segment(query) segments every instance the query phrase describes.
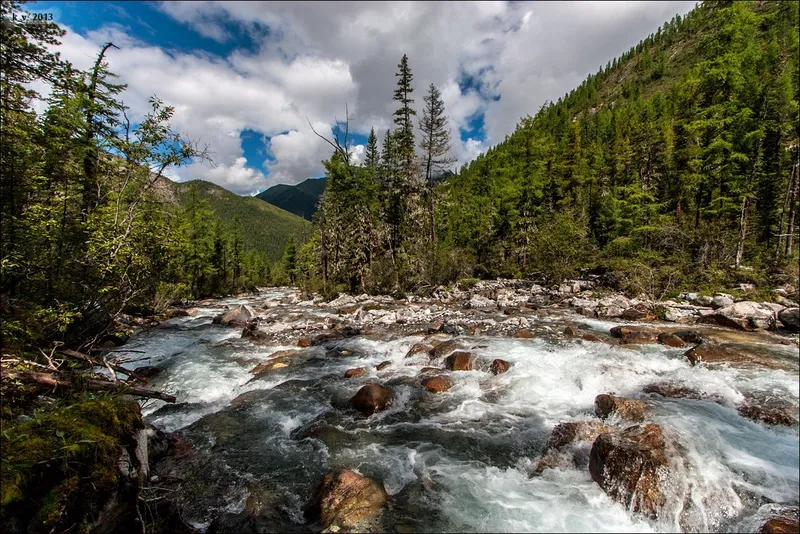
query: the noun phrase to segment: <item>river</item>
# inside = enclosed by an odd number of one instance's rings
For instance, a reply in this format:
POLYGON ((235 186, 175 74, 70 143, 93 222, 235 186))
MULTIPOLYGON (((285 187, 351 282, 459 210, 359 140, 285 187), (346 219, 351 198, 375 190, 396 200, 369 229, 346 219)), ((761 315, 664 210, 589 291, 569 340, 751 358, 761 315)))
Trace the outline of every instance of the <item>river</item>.
POLYGON ((482 360, 501 358, 514 364, 508 372, 496 376, 482 370, 450 373, 454 386, 447 393, 430 394, 413 382, 427 358, 404 358, 410 347, 426 337, 407 328, 350 337, 307 348, 290 359, 290 364, 255 377, 248 371, 276 351, 294 349, 302 328, 338 318, 337 310, 310 303, 276 304, 294 292, 288 289, 271 289, 246 297, 206 302, 187 317, 178 317, 135 335, 124 348, 137 365, 156 365, 164 372, 151 380, 152 387, 177 396, 176 406, 150 400, 142 405, 146 421, 167 432, 177 432, 206 459, 186 469, 184 518, 196 528, 206 529, 218 514, 241 512, 254 484, 268 492, 284 526, 303 526, 303 504, 322 475, 333 467, 347 468, 382 481, 390 499, 380 527, 397 532, 587 532, 742 531, 757 528, 761 506, 770 503, 797 505, 800 498, 798 427, 769 426, 742 417, 735 408, 749 395, 769 395, 798 407, 798 347, 737 339, 743 347, 781 362, 776 368, 720 365, 691 367, 682 350, 656 344, 622 346, 560 335, 566 322, 603 337, 617 323, 588 318, 565 311, 551 314, 541 310, 527 317, 534 339, 520 339, 497 335, 463 335, 457 337, 482 360), (572 462, 529 477, 555 424, 594 418, 594 397, 607 392, 647 401, 649 421, 659 424, 684 447, 666 511, 652 521, 612 501, 588 473, 590 440, 572 448, 572 462), (222 307, 248 304, 259 309, 265 301, 274 302, 268 313, 281 319, 288 332, 285 340, 255 342, 241 337, 241 329, 211 323, 222 307), (347 401, 362 385, 375 380, 392 387, 396 398, 388 410, 366 417, 348 407, 347 401), (710 399, 668 398, 642 393, 643 386, 666 379, 704 393, 710 399), (367 376, 344 379, 346 369, 367 367, 367 376), (386 360, 392 363, 378 372, 375 367, 386 360))

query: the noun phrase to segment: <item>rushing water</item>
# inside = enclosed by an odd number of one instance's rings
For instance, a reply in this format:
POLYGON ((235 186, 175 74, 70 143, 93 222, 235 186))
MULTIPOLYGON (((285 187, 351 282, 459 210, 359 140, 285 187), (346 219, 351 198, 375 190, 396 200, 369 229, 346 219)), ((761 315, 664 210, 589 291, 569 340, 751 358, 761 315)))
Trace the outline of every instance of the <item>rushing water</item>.
MULTIPOLYGON (((143 408, 147 421, 167 431, 180 431, 190 443, 213 458, 201 476, 211 477, 187 518, 202 529, 221 511, 236 512, 244 507, 248 483, 257 482, 271 491, 288 519, 302 524, 302 506, 319 477, 333 467, 343 467, 382 480, 391 501, 383 521, 386 528, 398 531, 696 531, 735 531, 750 527, 761 504, 773 502, 797 505, 800 498, 798 431, 794 428, 769 427, 741 417, 734 407, 751 393, 769 394, 798 405, 797 347, 770 345, 756 348, 792 365, 783 369, 690 366, 681 350, 658 345, 623 347, 577 340, 461 336, 481 359, 502 358, 514 364, 509 372, 497 376, 481 371, 451 373, 455 386, 445 394, 431 395, 413 383, 422 360, 404 359, 407 350, 423 336, 356 337, 305 350, 284 367, 254 378, 248 371, 275 351, 297 347, 262 344, 240 339, 240 329, 211 324, 219 309, 203 308, 195 316, 175 319, 135 336, 125 349, 143 351, 148 357, 130 365, 157 365, 166 371, 150 382, 154 388, 177 395, 178 406, 150 400, 143 408), (591 478, 587 467, 590 441, 578 447, 573 464, 528 477, 553 427, 560 422, 593 418, 594 396, 607 392, 646 400, 650 407, 649 418, 685 447, 669 513, 656 521, 647 520, 614 503, 591 478), (394 388, 395 401, 388 410, 366 418, 348 408, 347 401, 363 384, 375 379, 394 388), (712 400, 670 399, 640 393, 645 385, 667 378, 712 395, 712 400), (370 368, 369 376, 345 380, 344 371, 356 367, 370 368), (325 355, 333 346, 351 350, 348 358, 325 355), (387 359, 393 363, 380 372, 374 367, 387 359)), ((571 317, 583 330, 607 331, 617 323, 571 317)), ((536 318, 540 325, 558 328, 560 318, 536 318)), ((256 305, 286 290, 274 290, 251 300, 256 305)), ((304 311, 322 319, 332 311, 306 307, 304 311)), ((233 305, 247 301, 231 298, 217 303, 233 305)))

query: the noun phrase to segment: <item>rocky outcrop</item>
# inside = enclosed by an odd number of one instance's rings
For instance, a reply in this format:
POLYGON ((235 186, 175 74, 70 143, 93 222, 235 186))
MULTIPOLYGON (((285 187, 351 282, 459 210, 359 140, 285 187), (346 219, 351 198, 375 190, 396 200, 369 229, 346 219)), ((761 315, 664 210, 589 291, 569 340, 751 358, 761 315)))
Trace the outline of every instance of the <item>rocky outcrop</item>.
POLYGON ((667 458, 665 440, 660 425, 648 424, 629 427, 620 432, 600 434, 593 444, 590 454, 589 468, 592 479, 614 500, 626 507, 655 520, 666 501, 666 484, 670 468, 667 458))
POLYGON ((389 407, 393 399, 393 393, 391 389, 375 382, 362 387, 349 401, 351 407, 368 416, 385 409, 389 407))
POLYGON ((421 384, 428 391, 432 393, 439 393, 447 391, 454 385, 452 383, 447 377, 439 375, 424 379, 421 384))
POLYGON ((510 369, 512 365, 510 362, 500 359, 496 359, 492 361, 490 369, 492 374, 496 375, 501 374, 506 372, 510 369))
POLYGON ((452 371, 472 371, 475 360, 474 356, 472 353, 464 351, 456 351, 445 359, 445 367, 452 371))
POLYGON ((698 322, 706 324, 710 324, 747 331, 751 331, 757 329, 770 329, 775 323, 775 312, 767 306, 751 301, 742 301, 717 309, 712 313, 701 317, 698 322))
POLYGON ((242 327, 246 326, 248 322, 256 318, 256 312, 249 306, 245 305, 241 305, 217 317, 212 321, 216 324, 221 324, 227 326, 238 326, 242 327))
POLYGON ((324 530, 335 532, 339 530, 370 530, 367 524, 378 516, 388 499, 382 483, 346 469, 337 469, 326 474, 317 485, 304 509, 304 513, 307 520, 314 523, 319 522, 324 530))
POLYGON ((800 331, 800 308, 796 307, 789 308, 786 308, 778 313, 778 317, 783 326, 791 331, 796 332, 800 331))
POLYGON ((359 377, 364 376, 368 374, 368 370, 362 367, 360 368, 355 368, 349 369, 345 372, 344 377, 347 378, 355 378, 359 377))
POLYGON ((647 406, 643 401, 616 396, 609 394, 601 394, 596 397, 594 404, 595 414, 602 419, 605 419, 611 415, 615 414, 624 419, 632 421, 643 421, 647 410, 647 406))

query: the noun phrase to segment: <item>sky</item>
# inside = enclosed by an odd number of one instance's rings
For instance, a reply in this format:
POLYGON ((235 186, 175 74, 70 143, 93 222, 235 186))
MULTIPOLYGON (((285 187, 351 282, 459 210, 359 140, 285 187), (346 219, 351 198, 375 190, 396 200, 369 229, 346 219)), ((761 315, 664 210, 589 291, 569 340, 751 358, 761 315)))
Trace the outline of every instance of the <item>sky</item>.
MULTIPOLYGON (((415 106, 420 116, 427 87, 432 83, 442 92, 452 140, 451 154, 461 166, 511 134, 522 117, 535 114, 544 102, 557 100, 614 57, 619 56, 666 21, 693 8, 695 1, 507 2, 198 2, 58 2, 26 4, 26 11, 50 13, 68 31, 57 50, 77 68, 89 69, 104 42, 111 41, 120 48, 108 51, 108 65, 128 87, 122 96, 133 121, 144 116, 152 95, 175 107, 172 128, 211 149, 213 162, 198 162, 170 171, 173 180, 206 179, 241 195, 251 195, 278 184, 295 184, 324 174, 321 161, 330 157, 331 148, 314 134, 309 125, 327 137, 348 110, 354 159, 362 158, 369 129, 373 128, 381 141, 391 122, 397 65, 406 53, 413 76, 415 106)), ((36 87, 45 95, 47 87, 36 87)))

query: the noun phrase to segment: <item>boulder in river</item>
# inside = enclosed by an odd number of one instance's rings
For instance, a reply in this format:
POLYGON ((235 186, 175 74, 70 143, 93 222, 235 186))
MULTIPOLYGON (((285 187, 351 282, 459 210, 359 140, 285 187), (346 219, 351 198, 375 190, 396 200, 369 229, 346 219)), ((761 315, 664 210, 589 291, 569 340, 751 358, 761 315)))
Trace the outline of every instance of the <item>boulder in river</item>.
POLYGON ((368 372, 366 368, 361 367, 359 368, 355 368, 349 369, 345 372, 344 377, 347 378, 355 378, 363 376, 367 374, 368 372))
POLYGON ((564 332, 563 330, 564 335, 572 337, 577 335, 577 329, 573 326, 570 325, 565 327, 564 332))
POLYGON ((440 376, 434 376, 424 379, 421 384, 428 391, 432 393, 439 393, 444 392, 450 389, 453 385, 451 380, 444 376, 438 375, 440 376))
POLYGON ((674 334, 666 332, 662 332, 657 338, 659 343, 670 347, 677 348, 681 348, 685 346, 685 342, 679 337, 674 334))
POLYGON ((600 394, 595 399, 594 406, 596 415, 602 419, 608 418, 611 414, 616 413, 623 419, 634 421, 643 421, 648 406, 642 401, 623 397, 619 397, 609 394, 600 394))
POLYGON ((307 336, 303 336, 298 340, 297 345, 302 348, 307 348, 312 346, 313 342, 311 338, 307 336))
POLYGON ((704 338, 700 332, 696 330, 681 330, 672 332, 672 334, 678 337, 685 342, 688 343, 698 344, 703 342, 704 338))
POLYGON ((782 368, 782 363, 778 360, 770 359, 758 354, 751 350, 745 350, 734 344, 719 344, 706 342, 698 345, 687 351, 685 355, 689 361, 694 366, 701 362, 713 364, 724 363, 740 366, 753 366, 769 368, 782 368))
POLYGON ((155 366, 141 366, 134 369, 133 372, 140 376, 148 379, 158 375, 164 370, 160 368, 155 366))
POLYGON ((414 343, 404 357, 405 358, 409 358, 414 356, 418 354, 429 354, 433 347, 424 343, 414 343))
POLYGON ((775 321, 775 312, 767 306, 751 301, 742 301, 718 309, 711 313, 700 318, 698 322, 706 324, 710 324, 747 331, 751 331, 757 329, 768 329, 772 327, 775 321))
POLYGON ((623 319, 631 321, 652 321, 656 319, 656 316, 646 304, 639 304, 623 311, 620 317, 623 319))
POLYGON ((472 371, 475 358, 472 353, 464 351, 456 351, 449 355, 445 360, 445 367, 452 371, 472 371))
POLYGON ((249 306, 245 305, 241 305, 219 316, 217 316, 213 321, 214 323, 229 326, 238 326, 243 327, 247 325, 247 323, 256 317, 256 312, 249 306))
POLYGON ((506 372, 510 369, 512 365, 510 362, 500 359, 494 359, 491 364, 491 370, 492 374, 496 375, 501 374, 506 372))
POLYGON ((386 360, 377 365, 376 368, 377 371, 380 371, 391 365, 393 363, 389 360, 386 360))
POLYGON ((531 339, 535 337, 533 333, 532 333, 527 329, 520 329, 512 336, 513 338, 522 339, 531 339))
POLYGON ((250 370, 250 374, 258 376, 268 371, 289 366, 289 361, 291 357, 302 352, 295 350, 284 350, 282 351, 278 351, 270 355, 268 359, 250 370))
POLYGON ((663 381, 661 382, 655 382, 644 386, 642 391, 645 393, 656 394, 668 398, 681 398, 700 399, 704 396, 698 391, 675 382, 669 381, 663 381))
POLYGON ((337 469, 326 474, 314 490, 304 510, 305 518, 311 522, 320 522, 323 529, 329 531, 365 529, 365 524, 378 516, 388 499, 382 483, 346 469, 337 469))
POLYGON ((591 448, 589 467, 591 476, 610 497, 624 506, 655 520, 666 501, 665 486, 670 469, 667 457, 665 441, 661 427, 655 423, 630 427, 620 432, 600 434, 591 448))
POLYGON ((368 416, 388 408, 393 399, 393 393, 391 389, 375 382, 362 387, 349 401, 351 406, 363 414, 368 416))
POLYGON ((796 307, 786 308, 779 312, 778 317, 783 326, 791 331, 796 332, 800 331, 800 308, 796 307))
POLYGON ((582 340, 589 342, 599 342, 603 340, 596 335, 591 333, 587 333, 582 336, 582 340))
POLYGON ((611 335, 620 339, 620 342, 626 344, 649 343, 655 342, 657 340, 658 332, 648 328, 633 326, 615 326, 610 331, 611 335))
POLYGON ((463 349, 464 345, 460 341, 455 339, 451 339, 443 342, 435 346, 430 352, 430 356, 434 359, 439 358, 459 349, 463 349))
POLYGON ((545 447, 545 450, 560 448, 578 441, 593 440, 601 434, 611 432, 612 428, 608 424, 593 420, 587 420, 583 421, 577 421, 560 423, 554 427, 545 447))
POLYGON ((790 506, 775 504, 763 505, 758 514, 764 514, 766 518, 756 531, 760 534, 795 534, 800 531, 800 508, 797 506, 790 506))
POLYGON ((793 426, 797 424, 797 408, 787 401, 768 394, 751 394, 746 396, 744 402, 737 407, 738 412, 744 417, 752 420, 770 425, 785 426, 793 426))

